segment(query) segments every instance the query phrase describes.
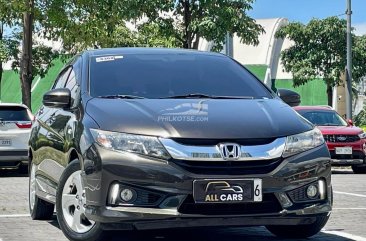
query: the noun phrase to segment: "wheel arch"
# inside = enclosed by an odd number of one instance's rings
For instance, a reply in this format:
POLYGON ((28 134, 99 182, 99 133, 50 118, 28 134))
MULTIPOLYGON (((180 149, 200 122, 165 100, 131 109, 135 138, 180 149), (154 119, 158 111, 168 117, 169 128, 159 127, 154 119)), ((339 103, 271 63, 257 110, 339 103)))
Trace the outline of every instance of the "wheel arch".
POLYGON ((68 165, 73 161, 76 159, 78 159, 80 162, 80 167, 82 171, 83 169, 83 164, 82 157, 79 153, 75 148, 71 148, 68 153, 69 153, 68 156, 67 165, 68 165))

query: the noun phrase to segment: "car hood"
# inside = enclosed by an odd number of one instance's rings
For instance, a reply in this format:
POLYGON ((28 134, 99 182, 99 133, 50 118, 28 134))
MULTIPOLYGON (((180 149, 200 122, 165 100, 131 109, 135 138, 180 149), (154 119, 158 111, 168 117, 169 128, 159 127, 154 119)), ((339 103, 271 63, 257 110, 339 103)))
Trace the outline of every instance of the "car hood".
POLYGON ((321 131, 323 135, 357 135, 363 132, 361 128, 353 126, 317 126, 321 131))
POLYGON ((312 125, 298 114, 294 110, 279 99, 261 99, 255 100, 233 99, 137 99, 130 100, 122 99, 110 99, 94 98, 88 101, 86 108, 86 113, 93 118, 102 130, 157 136, 169 138, 225 139, 268 138, 281 137, 300 133, 313 129, 312 125))

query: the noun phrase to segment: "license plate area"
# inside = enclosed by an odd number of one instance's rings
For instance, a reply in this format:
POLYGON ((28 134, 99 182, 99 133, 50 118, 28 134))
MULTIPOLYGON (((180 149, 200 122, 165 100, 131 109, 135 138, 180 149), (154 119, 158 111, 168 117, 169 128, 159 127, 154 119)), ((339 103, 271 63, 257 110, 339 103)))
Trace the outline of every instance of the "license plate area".
POLYGON ((343 155, 341 154, 346 155, 352 155, 352 147, 335 147, 335 153, 338 154, 343 155))
POLYGON ((0 146, 11 146, 12 145, 12 141, 9 139, 0 139, 0 146))
POLYGON ((195 203, 232 203, 255 202, 262 202, 262 179, 233 179, 231 180, 195 180, 193 183, 193 195, 195 203))

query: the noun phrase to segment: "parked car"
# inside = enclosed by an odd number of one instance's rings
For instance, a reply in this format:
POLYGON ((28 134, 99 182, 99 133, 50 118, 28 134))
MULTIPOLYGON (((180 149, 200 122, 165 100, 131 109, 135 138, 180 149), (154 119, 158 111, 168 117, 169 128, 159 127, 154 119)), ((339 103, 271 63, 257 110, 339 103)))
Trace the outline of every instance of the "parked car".
POLYGON ((31 130, 33 116, 29 109, 24 105, 20 104, 8 103, 0 103, 0 169, 18 169, 22 173, 28 173, 28 142, 31 130))
POLYGON ((354 126, 351 120, 346 121, 334 110, 330 107, 322 106, 297 106, 299 107, 294 107, 296 111, 320 129, 326 142, 331 155, 333 166, 352 166, 354 173, 366 174, 366 162, 365 158, 366 148, 366 134, 361 128, 354 126))
MULTIPOLYGON (((105 240, 106 230, 138 230, 183 227, 212 226, 243 226, 264 225, 274 234, 283 237, 309 237, 319 232, 328 220, 332 205, 331 170, 330 157, 321 132, 307 121, 299 116, 295 111, 239 63, 224 55, 213 53, 171 49, 122 48, 91 50, 78 55, 61 71, 52 89, 43 96, 43 106, 38 113, 30 138, 30 163, 29 200, 30 212, 33 219, 47 219, 52 217, 55 205, 60 228, 69 240, 105 240)), ((291 99, 291 92, 282 92, 281 97, 297 104, 298 95, 291 99)))

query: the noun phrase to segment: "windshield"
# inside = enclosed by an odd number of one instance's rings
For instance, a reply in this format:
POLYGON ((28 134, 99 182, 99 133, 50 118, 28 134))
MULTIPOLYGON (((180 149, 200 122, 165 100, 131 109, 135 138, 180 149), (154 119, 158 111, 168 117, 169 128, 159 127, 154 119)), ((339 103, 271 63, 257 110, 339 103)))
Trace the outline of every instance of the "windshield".
POLYGON ((270 91, 265 88, 262 83, 258 80, 244 68, 234 61, 223 56, 208 55, 202 54, 128 54, 123 56, 107 56, 91 57, 90 62, 90 94, 94 97, 117 95, 130 96, 148 98, 166 98, 185 95, 195 94, 211 96, 239 97, 244 96, 248 99, 268 98, 272 98, 270 91))
POLYGON ((300 110, 302 111, 298 111, 301 115, 312 123, 319 126, 347 126, 346 122, 337 112, 333 111, 322 111, 316 110, 318 111, 300 110))

